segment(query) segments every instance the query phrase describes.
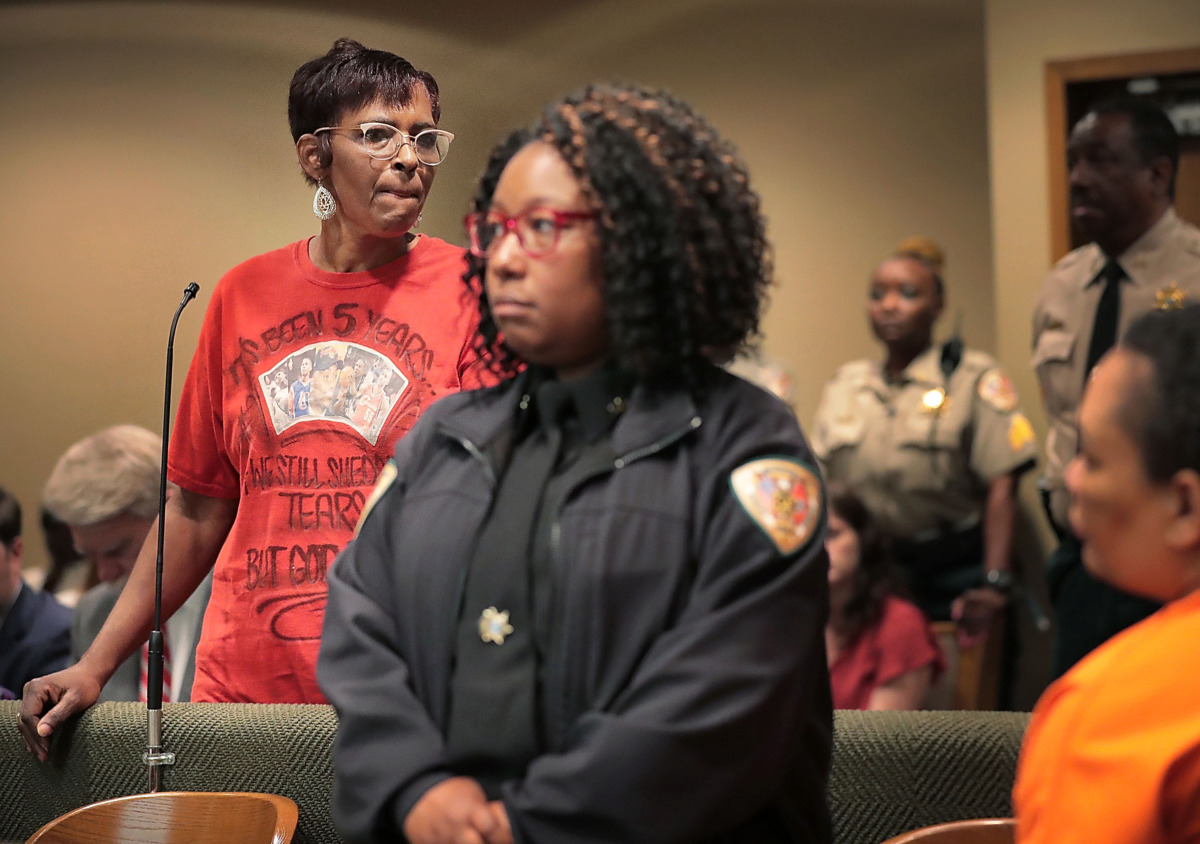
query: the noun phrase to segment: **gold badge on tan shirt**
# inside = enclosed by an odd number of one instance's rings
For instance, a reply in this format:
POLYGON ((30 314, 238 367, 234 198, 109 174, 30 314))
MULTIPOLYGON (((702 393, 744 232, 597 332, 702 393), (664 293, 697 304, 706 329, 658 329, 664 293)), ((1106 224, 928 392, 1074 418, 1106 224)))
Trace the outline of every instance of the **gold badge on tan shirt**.
POLYGON ((922 397, 922 412, 931 415, 941 415, 944 411, 948 403, 948 398, 944 389, 939 387, 928 390, 922 397))
POLYGON ((1000 369, 991 369, 980 378, 978 385, 978 395, 985 404, 1002 413, 1007 413, 1012 411, 1016 408, 1018 399, 1015 388, 1010 379, 1000 369))
POLYGON ((364 504, 354 530, 354 536, 357 537, 370 512, 395 481, 398 474, 397 467, 393 461, 389 460, 380 472, 376 485, 364 504))
POLYGON ((1156 308, 1162 310, 1169 310, 1182 308, 1186 301, 1187 296, 1185 291, 1181 290, 1173 280, 1168 286, 1156 292, 1156 308))
POLYGON ((1017 412, 1011 417, 1008 432, 1008 438, 1012 451, 1018 452, 1034 440, 1035 435, 1031 424, 1024 414, 1017 412))
POLYGON ((479 620, 479 630, 482 641, 486 643, 494 643, 498 645, 503 645, 506 637, 514 632, 514 628, 509 622, 510 611, 500 611, 494 606, 490 606, 483 611, 479 620))
POLYGON ((803 547, 813 535, 819 522, 822 504, 822 493, 820 483, 815 473, 802 463, 792 458, 773 457, 752 460, 735 469, 730 475, 730 485, 743 509, 771 540, 781 553, 789 554, 803 547))

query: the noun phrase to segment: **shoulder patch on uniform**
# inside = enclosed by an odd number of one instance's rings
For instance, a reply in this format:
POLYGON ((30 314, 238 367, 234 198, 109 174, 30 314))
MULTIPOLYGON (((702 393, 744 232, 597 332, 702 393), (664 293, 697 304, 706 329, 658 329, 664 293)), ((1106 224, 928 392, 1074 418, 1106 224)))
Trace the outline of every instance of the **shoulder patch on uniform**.
POLYGON ((1018 399, 1015 388, 1010 379, 999 369, 992 369, 985 373, 978 382, 978 395, 987 405, 1000 412, 1005 413, 1011 412, 1016 408, 1018 399))
POLYGON ((395 481, 398 475, 398 471, 395 462, 389 459, 379 474, 376 485, 364 504, 354 530, 354 536, 357 537, 370 512, 395 481))
POLYGON ((1032 426, 1028 419, 1023 413, 1017 412, 1012 415, 1007 433, 1012 452, 1019 452, 1035 439, 1035 435, 1032 426))
POLYGON ((743 509, 771 540, 781 553, 789 554, 805 546, 815 533, 822 511, 822 495, 821 484, 813 470, 794 458, 780 457, 766 457, 750 461, 733 470, 730 477, 730 485, 743 509))

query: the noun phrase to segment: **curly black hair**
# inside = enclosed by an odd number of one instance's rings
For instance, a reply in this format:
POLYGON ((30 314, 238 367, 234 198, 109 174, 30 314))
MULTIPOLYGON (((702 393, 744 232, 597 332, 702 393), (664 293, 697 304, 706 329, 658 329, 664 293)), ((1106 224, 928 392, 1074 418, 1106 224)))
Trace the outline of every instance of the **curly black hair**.
MULTIPOLYGON (((649 383, 701 387, 713 363, 725 363, 758 335, 760 313, 772 275, 772 260, 758 195, 750 188, 747 169, 733 147, 684 101, 664 91, 614 84, 593 84, 546 107, 538 124, 513 132, 493 150, 473 200, 473 211, 486 214, 503 168, 522 147, 535 140, 551 144, 568 164, 596 216, 600 234, 605 298, 615 362, 629 373, 649 383)), ((501 343, 482 282, 487 260, 471 255, 464 279, 479 299, 480 325, 476 348, 492 370, 503 377, 513 374, 522 362, 501 343)))

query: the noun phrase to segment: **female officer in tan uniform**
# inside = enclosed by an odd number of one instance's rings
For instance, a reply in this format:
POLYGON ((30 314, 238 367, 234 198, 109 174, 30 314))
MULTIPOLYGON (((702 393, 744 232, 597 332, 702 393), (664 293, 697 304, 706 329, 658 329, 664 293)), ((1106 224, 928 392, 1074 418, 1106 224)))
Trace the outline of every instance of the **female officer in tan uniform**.
POLYGON ((1010 570, 1017 479, 1036 462, 1036 443, 1030 423, 1017 407, 1017 397, 1011 382, 988 355, 953 344, 933 345, 932 327, 944 308, 944 291, 936 257, 913 252, 900 252, 882 262, 871 277, 868 314, 874 333, 886 348, 883 362, 863 360, 845 364, 825 388, 814 425, 813 447, 828 478, 853 489, 892 539, 895 555, 905 572, 916 604, 932 619, 958 618, 968 639, 985 633, 993 613, 1005 606, 1012 582, 1010 570))

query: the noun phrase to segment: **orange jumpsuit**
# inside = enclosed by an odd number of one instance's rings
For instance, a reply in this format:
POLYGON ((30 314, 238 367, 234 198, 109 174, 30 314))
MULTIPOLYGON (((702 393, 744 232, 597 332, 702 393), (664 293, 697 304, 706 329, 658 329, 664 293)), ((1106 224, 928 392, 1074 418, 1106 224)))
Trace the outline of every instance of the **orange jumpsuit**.
POLYGON ((1019 844, 1085 842, 1156 844, 1160 842, 1200 842, 1200 594, 1200 590, 1173 602, 1098 648, 1047 689, 1037 704, 1022 749, 1014 792, 1019 844))

